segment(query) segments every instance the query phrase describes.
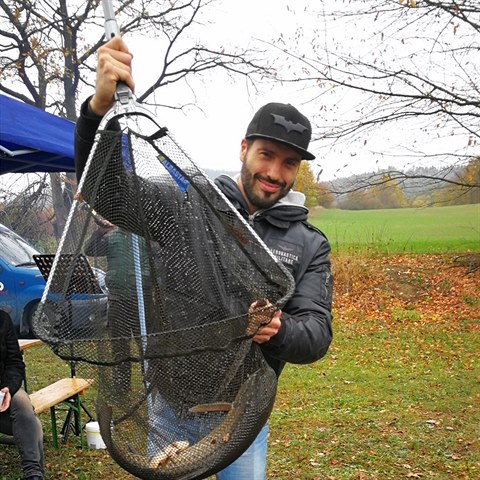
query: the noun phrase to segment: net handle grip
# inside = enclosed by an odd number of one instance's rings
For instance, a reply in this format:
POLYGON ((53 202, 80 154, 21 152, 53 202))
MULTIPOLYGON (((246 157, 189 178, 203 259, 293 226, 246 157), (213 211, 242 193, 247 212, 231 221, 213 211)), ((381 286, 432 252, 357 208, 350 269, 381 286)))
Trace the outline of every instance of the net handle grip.
MULTIPOLYGON (((120 36, 120 30, 118 24, 116 20, 115 13, 111 0, 102 0, 102 4, 104 13, 105 24, 104 22, 105 34, 106 40, 108 41, 116 36, 120 36)), ((119 82, 117 86, 115 94, 115 98, 122 104, 127 104, 132 97, 132 93, 128 85, 123 82, 119 82)))

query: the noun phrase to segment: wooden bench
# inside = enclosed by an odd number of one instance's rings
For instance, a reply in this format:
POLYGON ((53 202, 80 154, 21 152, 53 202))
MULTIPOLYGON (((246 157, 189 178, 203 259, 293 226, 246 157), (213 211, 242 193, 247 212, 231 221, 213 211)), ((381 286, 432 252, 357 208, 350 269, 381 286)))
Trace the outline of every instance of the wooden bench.
MULTIPOLYGON (((93 381, 74 377, 61 379, 41 389, 30 394, 30 398, 36 414, 38 414, 50 409, 52 431, 53 443, 54 448, 58 448, 58 438, 56 420, 56 406, 62 404, 66 404, 68 408, 67 418, 64 423, 62 430, 65 442, 72 422, 72 414, 74 417, 76 434, 81 436, 81 444, 83 448, 83 429, 81 419, 81 413, 82 405, 79 397, 92 385, 93 381)), ((91 420, 92 418, 88 411, 84 408, 91 420)))

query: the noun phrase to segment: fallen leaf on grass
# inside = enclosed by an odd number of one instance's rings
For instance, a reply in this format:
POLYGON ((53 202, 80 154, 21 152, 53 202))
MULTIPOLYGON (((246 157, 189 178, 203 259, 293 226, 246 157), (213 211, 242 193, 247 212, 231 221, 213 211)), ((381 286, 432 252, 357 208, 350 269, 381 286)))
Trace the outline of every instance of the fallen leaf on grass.
POLYGON ((456 461, 458 460, 461 460, 462 458, 461 456, 454 453, 452 454, 447 454, 446 457, 456 461))

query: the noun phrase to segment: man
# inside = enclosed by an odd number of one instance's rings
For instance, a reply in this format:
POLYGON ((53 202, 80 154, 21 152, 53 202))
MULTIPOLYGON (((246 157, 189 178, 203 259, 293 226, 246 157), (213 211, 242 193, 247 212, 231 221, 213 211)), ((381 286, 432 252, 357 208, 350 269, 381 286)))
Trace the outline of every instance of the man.
POLYGON ((35 415, 31 402, 26 392, 20 388, 24 377, 25 366, 23 361, 14 327, 10 319, 0 316, 0 391, 4 400, 0 402, 0 432, 13 436, 21 457, 21 465, 24 479, 35 480, 44 479, 43 452, 43 433, 41 423, 35 415))
MULTIPOLYGON (((277 311, 270 322, 255 334, 252 340, 260 345, 266 360, 276 373, 280 374, 286 362, 305 364, 316 361, 325 355, 332 340, 331 319, 332 282, 329 257, 330 245, 324 235, 307 222, 308 211, 303 205, 304 195, 291 190, 303 159, 310 160, 316 158, 307 150, 311 136, 310 122, 292 105, 273 103, 260 108, 250 123, 240 148, 241 172, 236 179, 221 175, 215 182, 242 215, 246 218, 273 253, 279 257, 293 275, 296 283, 295 292, 282 311, 277 311)), ((77 176, 80 177, 93 142, 95 131, 102 117, 112 105, 117 82, 122 81, 133 90, 134 84, 131 72, 131 56, 127 47, 120 37, 115 37, 98 50, 97 76, 95 93, 82 107, 76 130, 76 160, 77 176)), ((265 478, 267 431, 266 425, 248 450, 236 461, 217 475, 217 480, 261 480, 265 478)))

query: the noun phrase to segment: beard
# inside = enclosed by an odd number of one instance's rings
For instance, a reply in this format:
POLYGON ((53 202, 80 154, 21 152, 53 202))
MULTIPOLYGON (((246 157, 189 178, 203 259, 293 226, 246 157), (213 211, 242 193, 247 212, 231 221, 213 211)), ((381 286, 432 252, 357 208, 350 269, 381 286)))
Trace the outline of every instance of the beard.
POLYGON ((280 200, 280 199, 285 197, 293 186, 293 182, 289 185, 273 180, 268 177, 252 173, 248 166, 248 159, 242 164, 241 173, 241 179, 245 195, 250 203, 252 205, 258 209, 268 209, 280 200), (259 187, 257 183, 261 179, 281 188, 275 192, 266 192, 259 187))

